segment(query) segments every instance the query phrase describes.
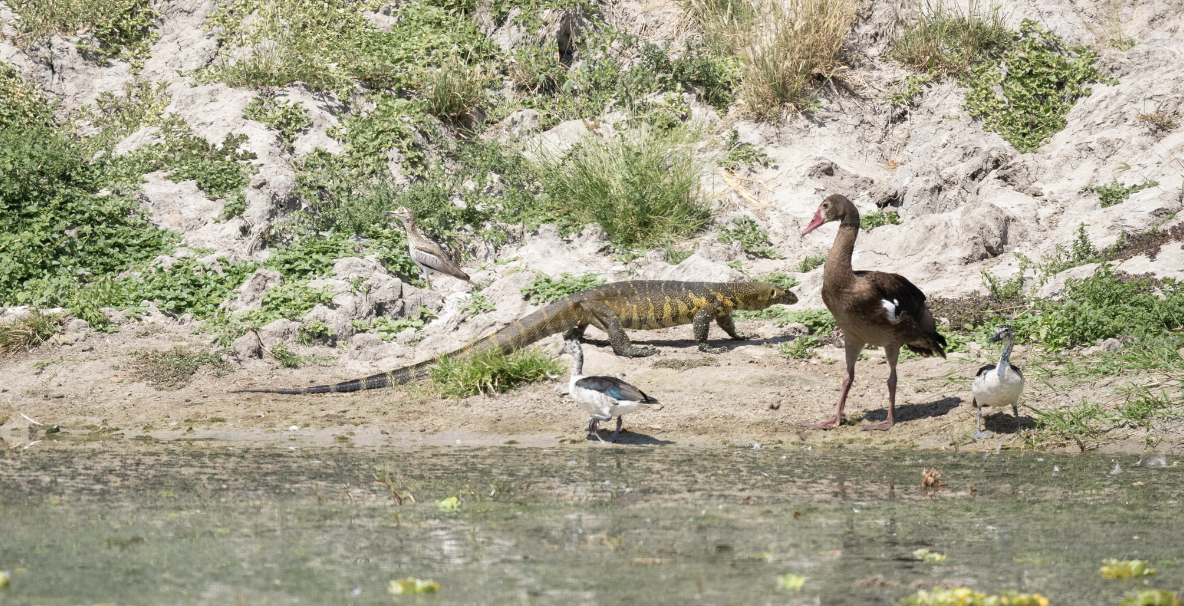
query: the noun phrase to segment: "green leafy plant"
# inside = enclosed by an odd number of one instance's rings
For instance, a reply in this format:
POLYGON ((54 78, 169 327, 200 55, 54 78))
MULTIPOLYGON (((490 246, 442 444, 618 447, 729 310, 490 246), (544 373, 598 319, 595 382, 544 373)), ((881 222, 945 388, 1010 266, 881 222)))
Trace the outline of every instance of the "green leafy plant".
POLYGON ((284 368, 298 368, 303 361, 302 357, 294 353, 286 344, 281 342, 274 345, 269 349, 269 352, 277 362, 278 361, 284 368))
POLYGON ((178 345, 170 350, 142 350, 132 355, 132 369, 139 380, 144 380, 158 389, 179 389, 188 383, 201 367, 210 367, 216 375, 220 376, 229 370, 229 365, 215 352, 200 350, 178 345))
POLYGON ((17 70, 7 63, 0 62, 0 130, 10 126, 24 128, 39 126, 51 126, 53 122, 52 105, 36 86, 25 81, 17 70))
POLYGON ((754 256, 772 259, 781 258, 771 246, 767 231, 759 227, 753 219, 745 215, 732 221, 732 227, 721 227, 717 240, 722 243, 739 242, 743 251, 754 256))
POLYGON ((98 129, 97 133, 83 139, 83 155, 89 157, 100 151, 109 154, 119 141, 142 127, 161 124, 165 110, 171 101, 166 82, 154 83, 138 79, 124 83, 122 96, 103 91, 93 104, 81 108, 72 118, 76 126, 85 126, 98 129))
POLYGON ((443 120, 454 123, 468 122, 486 101, 485 88, 490 79, 485 68, 479 65, 472 65, 454 56, 425 78, 421 91, 422 98, 427 112, 443 120))
POLYGON ((539 271, 531 283, 522 289, 523 296, 530 301, 537 304, 554 302, 571 294, 599 286, 605 284, 605 279, 593 273, 589 273, 578 276, 574 276, 565 272, 557 278, 553 278, 539 271))
POLYGON ((791 341, 782 344, 778 350, 778 354, 785 357, 795 359, 807 359, 813 357, 815 349, 822 344, 816 337, 810 336, 800 336, 791 341))
POLYGON ((799 273, 806 273, 824 264, 826 260, 826 255, 807 255, 797 264, 796 271, 799 273))
POLYGON ((799 280, 795 277, 782 272, 774 272, 759 278, 761 281, 771 283, 783 289, 788 290, 793 288, 799 285, 799 280))
POLYGON ((317 320, 315 321, 302 323, 298 330, 298 342, 305 345, 309 345, 318 342, 323 342, 331 340, 335 337, 334 331, 323 321, 317 320))
POLYGON ((927 84, 933 80, 933 72, 919 75, 910 75, 906 76, 904 90, 893 93, 889 96, 890 103, 895 107, 900 107, 912 105, 914 97, 920 94, 924 91, 923 85, 927 84))
POLYGON ((458 308, 466 312, 473 316, 481 314, 496 309, 495 305, 482 295, 474 295, 458 308))
POLYGON ((998 61, 985 62, 975 67, 963 81, 970 89, 966 96, 966 107, 971 116, 982 120, 984 129, 997 132, 1021 152, 1034 151, 1065 126, 1065 116, 1079 98, 1090 95, 1089 83, 1116 83, 1115 79, 1103 77, 1094 66, 1097 54, 1085 47, 1065 47, 1059 37, 1041 28, 1036 22, 1024 19, 1015 40, 1007 45, 998 61))
POLYGON ((935 588, 931 590, 920 590, 916 593, 901 599, 899 603, 902 606, 1049 606, 1049 600, 1040 594, 1025 594, 1012 591, 1007 591, 1000 595, 991 595, 965 587, 935 588))
POLYGON ((899 215, 895 211, 877 211, 865 214, 860 217, 860 227, 866 231, 869 231, 878 227, 889 225, 897 225, 902 224, 899 215))
POLYGON ((0 128, 0 305, 60 306, 67 303, 77 288, 106 276, 111 276, 163 253, 176 238, 148 221, 136 199, 99 193, 104 179, 103 164, 84 163, 74 142, 43 127, 29 128, 0 128))
POLYGON ((103 65, 113 58, 130 62, 134 74, 139 71, 150 52, 150 45, 160 37, 153 29, 161 15, 148 0, 13 0, 7 4, 19 16, 16 27, 27 35, 21 38, 24 45, 30 45, 43 38, 56 33, 71 35, 89 31, 98 45, 79 42, 80 50, 96 58, 103 65))
POLYGON ((753 166, 769 167, 773 161, 765 152, 763 148, 759 148, 749 143, 743 143, 739 141, 739 132, 733 128, 729 133, 729 138, 724 147, 724 156, 717 161, 718 167, 734 172, 742 168, 753 166))
POLYGON ((564 365, 540 349, 518 350, 509 355, 496 351, 480 353, 468 358, 440 358, 431 371, 431 380, 442 393, 458 399, 472 395, 505 392, 527 383, 545 380, 550 375, 558 375, 565 371, 564 365))
POLYGON ((242 117, 260 122, 273 129, 279 131, 281 140, 285 148, 291 149, 297 136, 312 124, 307 112, 299 103, 269 96, 255 98, 244 110, 242 117))
POLYGON ((1151 187, 1158 186, 1158 182, 1146 179, 1143 183, 1127 186, 1122 185, 1116 178, 1111 183, 1103 185, 1092 185, 1084 187, 1082 191, 1097 193, 1100 199, 1100 203, 1103 208, 1113 206, 1125 201, 1131 194, 1151 187))

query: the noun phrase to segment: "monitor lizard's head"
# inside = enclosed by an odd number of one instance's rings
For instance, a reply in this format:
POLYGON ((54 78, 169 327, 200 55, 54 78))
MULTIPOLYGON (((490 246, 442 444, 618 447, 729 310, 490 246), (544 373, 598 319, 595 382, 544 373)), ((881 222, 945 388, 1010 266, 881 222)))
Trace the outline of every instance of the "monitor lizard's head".
POLYGON ((765 309, 775 304, 791 305, 797 303, 798 297, 791 291, 774 284, 762 282, 748 283, 746 288, 740 291, 736 296, 736 309, 755 311, 765 309))

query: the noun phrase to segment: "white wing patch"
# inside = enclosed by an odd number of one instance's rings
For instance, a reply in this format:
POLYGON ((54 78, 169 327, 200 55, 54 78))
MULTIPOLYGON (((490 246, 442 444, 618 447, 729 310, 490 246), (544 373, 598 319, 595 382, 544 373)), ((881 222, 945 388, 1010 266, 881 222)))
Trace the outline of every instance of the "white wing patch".
POLYGON ((889 320, 896 321, 898 318, 896 311, 899 305, 898 299, 890 301, 886 300, 882 300, 881 303, 882 307, 886 310, 889 320))

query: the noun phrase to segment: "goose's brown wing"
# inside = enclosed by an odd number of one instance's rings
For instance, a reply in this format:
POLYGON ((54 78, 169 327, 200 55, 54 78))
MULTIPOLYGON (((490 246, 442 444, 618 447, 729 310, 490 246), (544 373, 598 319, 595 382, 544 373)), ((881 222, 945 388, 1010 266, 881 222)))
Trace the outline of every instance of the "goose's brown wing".
POLYGON ((412 242, 412 255, 416 261, 434 271, 471 283, 470 278, 457 263, 452 260, 441 248, 434 243, 425 239, 418 238, 412 242))
POLYGON ((895 305, 898 319, 894 323, 896 331, 901 335, 906 346, 912 351, 921 355, 939 355, 945 357, 944 348, 947 340, 936 330, 936 323, 925 303, 926 297, 922 291, 904 277, 897 274, 874 271, 855 271, 856 277, 875 290, 882 300, 890 301, 895 305))

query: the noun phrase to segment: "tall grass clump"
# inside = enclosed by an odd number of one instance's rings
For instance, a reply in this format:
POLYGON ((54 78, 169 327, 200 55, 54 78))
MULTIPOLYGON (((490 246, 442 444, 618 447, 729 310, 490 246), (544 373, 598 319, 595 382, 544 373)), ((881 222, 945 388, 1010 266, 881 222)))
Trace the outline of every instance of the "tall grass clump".
POLYGON ((439 118, 454 123, 464 122, 470 119, 486 98, 484 89, 489 80, 488 75, 482 66, 471 66, 456 58, 448 60, 438 69, 425 78, 421 93, 427 112, 439 118))
POLYGON ((801 107, 810 93, 814 82, 821 77, 829 77, 839 65, 839 58, 844 39, 855 16, 853 0, 788 0, 774 3, 768 8, 768 17, 761 26, 750 31, 751 42, 740 48, 742 71, 741 96, 744 108, 748 113, 761 119, 773 121, 780 119, 784 113, 801 107))
POLYGON ((745 38, 744 33, 754 30, 759 18, 758 9, 751 0, 682 0, 684 12, 697 24, 706 47, 712 52, 718 55, 737 54, 744 44, 745 38))
POLYGON ((998 4, 984 8, 980 2, 972 0, 965 11, 945 4, 942 0, 935 3, 928 2, 922 7, 918 18, 897 41, 890 56, 915 69, 950 76, 964 74, 973 65, 987 59, 990 53, 1006 46, 1013 36, 1005 25, 1006 17, 998 4))
POLYGON ((468 358, 440 358, 431 371, 431 380, 443 394, 459 399, 473 395, 505 392, 521 385, 546 379, 550 375, 559 375, 565 371, 564 365, 542 350, 533 349, 516 351, 508 355, 498 351, 483 352, 468 358))
POLYGON ((0 322, 0 354, 9 354, 21 351, 27 351, 46 341, 60 332, 63 318, 63 314, 48 314, 38 309, 33 309, 27 314, 14 320, 6 322, 0 322))
POLYGON ((693 148, 694 134, 681 128, 664 131, 642 129, 605 140, 591 135, 561 157, 543 158, 535 167, 545 193, 545 205, 565 229, 574 230, 593 222, 599 223, 616 246, 623 248, 651 247, 665 240, 688 236, 701 228, 710 218, 709 206, 699 187, 704 169, 693 148))

